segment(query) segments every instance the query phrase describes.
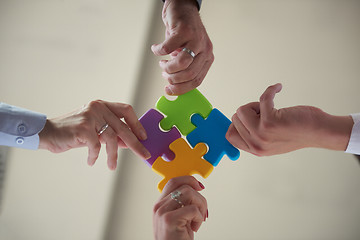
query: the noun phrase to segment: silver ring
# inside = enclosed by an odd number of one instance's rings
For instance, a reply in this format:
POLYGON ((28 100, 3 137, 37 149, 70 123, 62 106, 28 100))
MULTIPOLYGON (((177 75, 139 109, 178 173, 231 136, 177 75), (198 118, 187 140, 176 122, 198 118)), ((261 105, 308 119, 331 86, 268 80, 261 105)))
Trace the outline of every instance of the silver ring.
POLYGON ((182 50, 184 52, 190 53, 189 54, 193 57, 191 58, 195 58, 196 54, 191 50, 187 48, 184 47, 182 50))
POLYGON ((170 194, 171 199, 172 199, 178 203, 181 207, 184 207, 184 204, 180 201, 179 197, 180 197, 182 193, 179 191, 177 190, 171 193, 170 194))
POLYGON ((99 136, 110 126, 106 123, 105 125, 101 127, 101 129, 97 132, 98 136, 99 136))

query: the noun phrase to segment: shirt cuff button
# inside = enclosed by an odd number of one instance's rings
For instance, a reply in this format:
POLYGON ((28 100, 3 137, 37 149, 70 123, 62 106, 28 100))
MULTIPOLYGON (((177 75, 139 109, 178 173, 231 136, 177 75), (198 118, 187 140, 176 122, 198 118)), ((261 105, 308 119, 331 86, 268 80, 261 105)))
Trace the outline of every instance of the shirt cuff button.
POLYGON ((18 125, 18 129, 17 127, 19 133, 22 134, 24 134, 25 133, 27 129, 25 125, 26 124, 22 124, 18 125))
POLYGON ((16 142, 19 146, 20 145, 24 144, 24 138, 20 137, 16 138, 16 142))

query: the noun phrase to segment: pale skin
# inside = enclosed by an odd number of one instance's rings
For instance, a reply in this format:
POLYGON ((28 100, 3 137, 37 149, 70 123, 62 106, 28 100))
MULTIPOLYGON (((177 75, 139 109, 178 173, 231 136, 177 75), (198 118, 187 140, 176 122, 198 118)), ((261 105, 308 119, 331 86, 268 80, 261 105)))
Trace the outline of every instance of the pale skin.
POLYGON ((191 176, 182 176, 170 180, 164 188, 160 197, 153 210, 153 223, 154 235, 156 240, 165 240, 169 239, 174 240, 190 240, 194 239, 194 232, 198 231, 202 224, 208 217, 208 213, 207 200, 198 192, 204 189, 204 186, 193 177, 191 176), (177 202, 170 197, 170 192, 171 193, 177 190, 181 192, 179 199, 184 206, 183 207, 177 202))
POLYGON ((107 158, 107 162, 109 169, 114 170, 117 166, 118 148, 129 148, 143 159, 149 158, 150 154, 146 148, 141 144, 139 140, 145 140, 147 137, 145 130, 139 121, 131 105, 120 103, 107 102, 101 100, 97 100, 89 103, 81 108, 63 116, 47 120, 43 130, 39 134, 40 139, 39 148, 48 150, 55 153, 63 152, 73 148, 88 146, 88 163, 91 167, 96 162, 101 148, 101 144, 106 144, 107 158), (107 123, 110 126, 99 136, 97 132, 107 123))
POLYGON ((238 108, 232 119, 232 123, 229 128, 226 137, 228 141, 238 148, 259 156, 268 156, 290 152, 298 149, 310 147, 330 149, 332 150, 345 151, 350 138, 352 128, 354 123, 351 116, 335 116, 327 113, 318 108, 311 106, 297 106, 279 109, 274 108, 274 96, 283 89, 281 84, 276 84, 267 88, 260 98, 259 102, 253 102, 245 105, 238 108))
POLYGON ((170 83, 165 88, 166 93, 170 95, 181 95, 197 87, 201 84, 214 60, 213 50, 213 46, 199 15, 197 4, 195 0, 166 0, 163 7, 162 16, 163 21, 166 28, 165 39, 162 43, 152 45, 151 49, 155 55, 159 56, 170 55, 170 60, 161 60, 159 64, 162 70, 162 76, 170 83), (197 55, 193 58, 189 53, 180 50, 185 47, 193 51, 197 55))

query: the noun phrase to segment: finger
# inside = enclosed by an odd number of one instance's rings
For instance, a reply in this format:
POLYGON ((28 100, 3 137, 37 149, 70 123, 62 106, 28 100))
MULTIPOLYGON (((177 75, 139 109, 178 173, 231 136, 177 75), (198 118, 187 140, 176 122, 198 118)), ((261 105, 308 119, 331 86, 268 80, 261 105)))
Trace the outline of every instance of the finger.
POLYGON ((205 66, 205 55, 203 54, 199 54, 199 55, 195 57, 191 65, 184 69, 177 71, 171 71, 177 67, 173 66, 173 62, 171 61, 160 67, 165 71, 162 74, 165 79, 167 79, 170 84, 176 84, 189 81, 194 79, 197 75, 199 75, 201 71, 205 66))
POLYGON ((200 73, 192 80, 187 82, 171 85, 171 84, 165 87, 165 90, 168 95, 181 95, 185 93, 194 89, 200 85, 205 77, 212 63, 211 61, 206 61, 200 73))
POLYGON ((164 40, 165 41, 159 44, 153 44, 151 47, 151 49, 155 55, 160 56, 167 55, 179 48, 180 48, 188 41, 180 34, 176 34, 172 35, 168 35, 170 36, 164 40))
POLYGON ((105 121, 109 123, 109 124, 114 130, 119 137, 124 143, 127 146, 134 152, 144 159, 148 159, 151 155, 147 149, 142 145, 138 139, 143 139, 147 137, 145 130, 141 124, 138 120, 135 113, 130 105, 126 104, 114 103, 106 102, 106 106, 107 105, 111 111, 107 112, 107 114, 104 114, 105 121), (127 125, 118 118, 123 117, 128 125, 127 125), (133 135, 136 134, 137 136, 133 135))
POLYGON ((228 130, 226 134, 226 139, 234 146, 240 149, 247 151, 249 150, 249 148, 247 144, 243 138, 241 136, 238 131, 235 127, 234 125, 234 121, 233 119, 233 123, 230 125, 228 130))
POLYGON ((147 136, 146 132, 142 125, 138 119, 131 105, 119 103, 105 102, 106 105, 111 112, 117 116, 115 119, 108 112, 107 116, 109 116, 109 119, 105 118, 105 120, 110 120, 115 121, 119 120, 117 118, 123 118, 126 120, 125 121, 137 137, 142 140, 146 140, 147 136))
POLYGON ((166 213, 167 212, 172 211, 184 206, 195 205, 199 210, 201 212, 203 221, 205 221, 205 220, 207 216, 207 202, 205 198, 198 192, 188 185, 183 185, 177 189, 175 189, 181 193, 179 197, 176 198, 181 202, 179 202, 171 198, 170 194, 169 194, 161 200, 159 205, 158 205, 156 210, 158 215, 162 215, 166 213))
POLYGON ((93 166, 98 157, 101 147, 101 145, 96 131, 86 131, 88 132, 83 132, 86 134, 84 138, 85 139, 84 141, 85 143, 88 147, 88 161, 87 159, 88 165, 93 166))
POLYGON ((193 57, 188 53, 184 51, 180 50, 182 51, 177 52, 177 55, 173 54, 171 59, 169 60, 163 60, 159 62, 160 67, 166 72, 169 73, 174 73, 185 70, 186 69, 193 63, 197 56, 193 57))
POLYGON ((198 181, 195 177, 191 176, 180 176, 182 177, 178 177, 170 179, 165 186, 160 196, 160 199, 174 191, 178 188, 183 185, 187 185, 191 186, 194 190, 199 191, 203 190, 204 188, 203 184, 198 181))
POLYGON ((117 138, 118 142, 118 147, 121 148, 128 148, 124 141, 120 138, 119 137, 117 138))
POLYGON ((186 227, 187 223, 191 223, 191 225, 192 231, 197 232, 201 225, 204 220, 203 216, 199 209, 199 208, 193 205, 189 205, 171 212, 171 213, 168 218, 170 223, 171 222, 177 222, 179 227, 186 227))
POLYGON ((123 143, 135 153, 144 159, 148 159, 151 155, 147 149, 143 146, 138 139, 134 134, 128 127, 126 124, 121 121, 119 121, 114 128, 115 131, 117 135, 123 142, 123 143))
POLYGON ((263 118, 266 120, 270 115, 274 107, 274 100, 275 94, 281 91, 282 87, 283 86, 279 83, 268 87, 261 96, 260 99, 260 104, 261 118, 263 118))
POLYGON ((180 187, 179 190, 182 194, 180 195, 180 199, 185 206, 190 205, 196 205, 199 209, 202 214, 204 222, 205 220, 207 215, 207 211, 208 207, 207 206, 207 202, 205 198, 198 192, 188 185, 184 185, 180 187))
POLYGON ((245 127, 249 133, 255 131, 258 127, 260 118, 259 114, 260 110, 260 106, 259 102, 252 102, 238 108, 236 112, 236 114, 238 118, 245 127))
POLYGON ((111 127, 108 127, 100 136, 100 137, 106 145, 107 159, 107 163, 110 170, 115 170, 117 165, 118 149, 118 144, 117 135, 111 127))

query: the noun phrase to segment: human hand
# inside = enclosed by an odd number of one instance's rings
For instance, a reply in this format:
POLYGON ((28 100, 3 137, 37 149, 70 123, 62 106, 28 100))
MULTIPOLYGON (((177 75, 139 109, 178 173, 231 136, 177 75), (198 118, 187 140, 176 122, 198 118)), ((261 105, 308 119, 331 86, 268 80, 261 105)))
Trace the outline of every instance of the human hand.
POLYGON ((163 7, 162 16, 163 21, 166 28, 165 39, 162 43, 152 45, 151 49, 155 55, 160 56, 170 54, 171 60, 162 60, 158 63, 163 71, 162 76, 168 80, 169 84, 165 89, 166 93, 170 95, 181 95, 197 87, 201 84, 214 60, 213 49, 212 44, 208 36, 199 14, 196 1, 194 0, 166 0, 163 7), (181 49, 186 48, 194 52, 195 57, 193 57, 187 52, 181 49))
POLYGON ((226 137, 230 143, 241 149, 259 156, 266 156, 284 153, 307 147, 311 147, 324 148, 336 150, 345 150, 349 140, 353 123, 351 116, 335 116, 325 113, 321 109, 310 106, 300 106, 278 109, 274 108, 274 98, 276 93, 280 92, 282 88, 282 84, 276 84, 267 88, 260 98, 260 102, 253 102, 240 107, 232 117, 232 123, 229 128, 226 137))
POLYGON ((183 176, 181 177, 173 178, 167 183, 162 192, 160 199, 155 205, 153 211, 153 223, 155 239, 158 240, 165 240, 169 239, 176 240, 185 240, 194 239, 194 232, 197 232, 203 221, 205 221, 208 216, 207 200, 198 192, 204 189, 204 186, 193 177, 191 176, 183 176))
POLYGON ((89 150, 88 153, 88 163, 91 167, 98 157, 101 147, 101 143, 106 144, 106 149, 108 158, 107 162, 110 169, 115 169, 117 165, 118 147, 125 148, 129 148, 141 157, 145 159, 149 158, 150 154, 144 146, 140 143, 138 139, 145 140, 147 136, 145 131, 138 119, 131 105, 120 103, 115 103, 98 100, 89 103, 83 107, 67 115, 47 120, 43 130, 39 133, 40 141, 39 148, 46 149, 52 152, 57 153, 63 152, 73 148, 87 146, 89 150), (98 132, 108 123, 108 126, 102 133, 98 132), (124 118, 124 122, 120 119, 124 118))

